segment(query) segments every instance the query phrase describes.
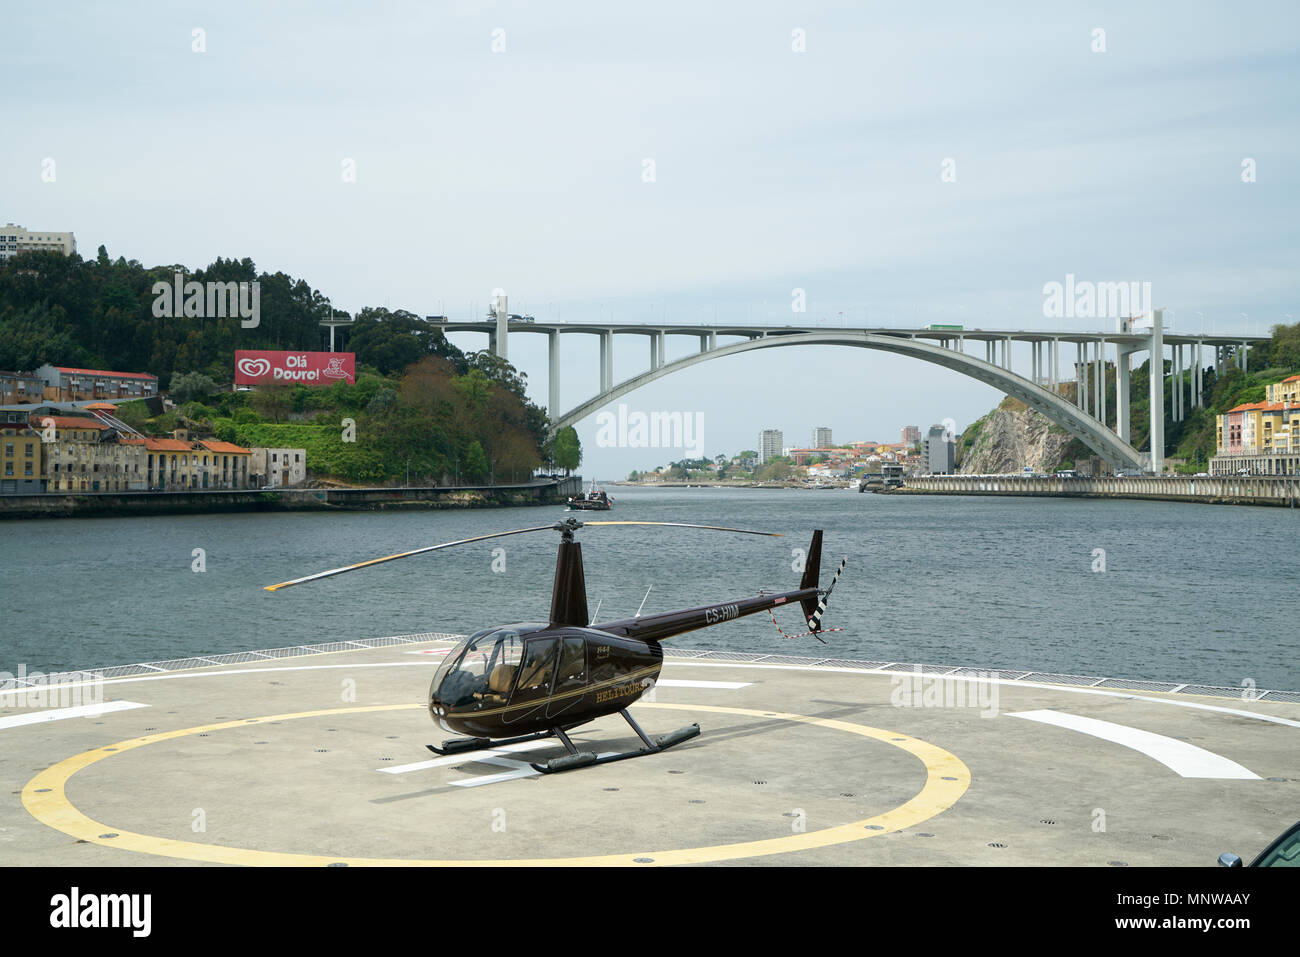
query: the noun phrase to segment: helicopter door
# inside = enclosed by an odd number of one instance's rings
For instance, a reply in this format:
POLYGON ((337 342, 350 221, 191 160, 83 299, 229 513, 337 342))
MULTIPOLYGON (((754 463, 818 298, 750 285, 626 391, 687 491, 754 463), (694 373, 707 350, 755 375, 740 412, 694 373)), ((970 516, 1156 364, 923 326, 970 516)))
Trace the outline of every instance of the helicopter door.
POLYGON ((504 722, 510 723, 532 714, 545 703, 549 695, 555 672, 558 641, 555 637, 525 641, 523 660, 518 670, 518 676, 510 702, 509 710, 504 714, 504 722))
POLYGON ((585 640, 580 637, 565 637, 560 642, 558 667, 553 694, 548 704, 546 713, 548 717, 556 716, 571 708, 582 700, 587 682, 585 646, 585 640))

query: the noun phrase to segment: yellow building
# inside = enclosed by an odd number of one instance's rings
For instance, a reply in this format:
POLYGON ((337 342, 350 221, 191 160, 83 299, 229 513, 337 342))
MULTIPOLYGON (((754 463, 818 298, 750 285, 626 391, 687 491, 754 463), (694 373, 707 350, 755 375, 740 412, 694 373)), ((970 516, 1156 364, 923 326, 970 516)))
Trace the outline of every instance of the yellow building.
POLYGON ((0 424, 0 494, 36 494, 44 491, 44 456, 40 434, 26 422, 7 422, 0 424))
POLYGON ((1296 375, 1287 378, 1278 383, 1270 384, 1267 388, 1267 402, 1272 403, 1285 403, 1289 405, 1300 405, 1300 375, 1296 375))
POLYGON ((117 432, 99 420, 75 416, 49 415, 33 415, 29 422, 41 440, 47 472, 45 489, 50 492, 71 491, 104 492, 141 490, 145 488, 143 447, 120 438, 117 432))
POLYGON ((202 468, 204 468, 204 487, 220 489, 236 489, 248 487, 252 451, 234 444, 217 440, 202 440, 198 444, 203 450, 199 453, 203 456, 202 468), (209 467, 209 454, 211 459, 209 467))
POLYGON ((148 488, 166 490, 242 489, 248 487, 251 450, 230 443, 214 440, 191 441, 183 430, 178 430, 174 438, 141 438, 146 456, 146 469, 148 488))

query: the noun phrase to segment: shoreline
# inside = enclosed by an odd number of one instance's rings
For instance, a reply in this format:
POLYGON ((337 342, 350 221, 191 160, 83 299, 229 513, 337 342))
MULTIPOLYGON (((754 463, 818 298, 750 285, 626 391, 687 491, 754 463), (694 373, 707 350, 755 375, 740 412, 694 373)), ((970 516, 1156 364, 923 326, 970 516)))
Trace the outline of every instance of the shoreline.
POLYGON ((568 496, 581 492, 581 478, 570 478, 516 485, 437 487, 280 489, 274 490, 222 490, 167 492, 42 493, 30 495, 8 495, 0 497, 0 521, 40 519, 209 514, 244 512, 419 510, 564 505, 568 496))

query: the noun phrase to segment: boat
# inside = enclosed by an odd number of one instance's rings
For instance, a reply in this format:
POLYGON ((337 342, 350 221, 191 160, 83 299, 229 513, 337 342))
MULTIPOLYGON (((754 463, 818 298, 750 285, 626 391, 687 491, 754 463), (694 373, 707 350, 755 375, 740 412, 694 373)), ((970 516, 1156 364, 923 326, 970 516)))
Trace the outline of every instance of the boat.
POLYGON ((597 488, 594 482, 585 494, 569 497, 567 501, 569 510, 611 510, 614 499, 603 490, 597 488))

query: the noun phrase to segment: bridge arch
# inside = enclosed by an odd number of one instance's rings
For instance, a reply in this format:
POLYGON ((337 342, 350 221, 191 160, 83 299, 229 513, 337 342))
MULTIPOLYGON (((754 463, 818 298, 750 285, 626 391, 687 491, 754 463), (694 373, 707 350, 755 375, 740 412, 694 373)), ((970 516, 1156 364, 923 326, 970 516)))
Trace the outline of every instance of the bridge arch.
POLYGON ((976 379, 1020 400, 1066 430, 1107 461, 1128 468, 1145 468, 1146 456, 1106 427, 1103 423, 1060 396, 1006 369, 964 353, 907 337, 851 330, 829 330, 820 332, 767 335, 689 355, 636 375, 585 401, 555 420, 554 429, 572 426, 605 405, 653 381, 705 361, 760 349, 804 345, 839 345, 890 352, 937 364, 976 379))

